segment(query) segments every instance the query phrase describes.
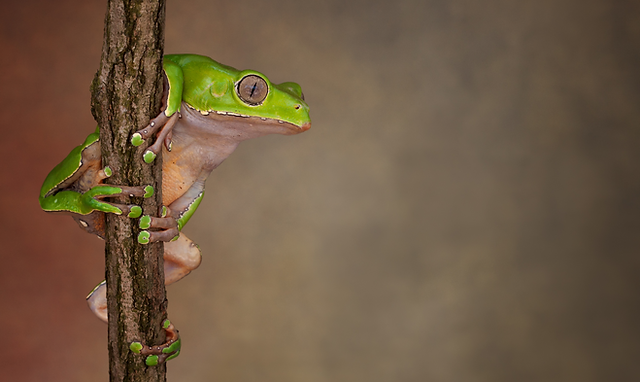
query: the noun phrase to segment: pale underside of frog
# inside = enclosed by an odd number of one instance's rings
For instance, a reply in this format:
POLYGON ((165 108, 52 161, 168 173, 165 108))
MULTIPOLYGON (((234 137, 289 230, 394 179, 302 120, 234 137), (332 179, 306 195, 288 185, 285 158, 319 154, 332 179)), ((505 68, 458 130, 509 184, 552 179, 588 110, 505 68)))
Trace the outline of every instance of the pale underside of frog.
MULTIPOLYGON (((112 174, 110 168, 102 166, 98 130, 88 136, 83 144, 74 148, 68 156, 49 173, 42 187, 39 200, 42 208, 48 212, 70 214, 86 232, 104 237, 105 213, 123 214, 139 220, 141 232, 137 240, 143 244, 160 241, 164 242, 165 285, 178 281, 200 265, 201 255, 198 246, 180 232, 199 205, 204 193, 205 182, 210 173, 230 155, 241 141, 273 133, 289 135, 305 131, 310 128, 309 108, 304 99, 300 86, 295 83, 272 84, 263 74, 251 70, 239 71, 203 56, 182 54, 164 56, 163 66, 165 75, 164 110, 143 129, 133 134, 130 142, 137 147, 155 135, 157 140, 144 152, 143 160, 149 164, 161 153, 163 157, 162 176, 162 212, 159 217, 142 215, 142 209, 138 205, 113 203, 107 199, 115 196, 134 197, 150 197, 154 191, 151 186, 121 186, 104 183, 112 174)), ((160 346, 148 347, 136 342, 130 347, 134 352, 145 354, 147 365, 154 365, 177 356, 180 350, 180 341, 176 330, 167 320, 164 326, 168 341, 160 346)), ((103 281, 86 297, 90 308, 103 321, 107 321, 106 285, 103 281)))

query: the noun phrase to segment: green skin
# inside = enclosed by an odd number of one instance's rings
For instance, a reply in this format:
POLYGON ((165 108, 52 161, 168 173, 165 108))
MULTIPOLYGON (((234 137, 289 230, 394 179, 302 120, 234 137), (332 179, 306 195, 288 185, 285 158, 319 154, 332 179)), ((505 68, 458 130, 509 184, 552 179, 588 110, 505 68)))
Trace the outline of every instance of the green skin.
MULTIPOLYGON (((142 230, 138 238, 141 244, 159 241, 165 242, 165 281, 167 285, 179 280, 199 266, 201 257, 199 247, 180 232, 198 207, 204 194, 204 184, 210 173, 230 155, 241 141, 273 133, 288 135, 305 131, 310 128, 309 107, 305 102, 299 85, 291 82, 273 85, 262 73, 250 70, 239 71, 203 56, 187 54, 165 55, 163 63, 165 82, 163 111, 143 129, 133 134, 131 138, 132 145, 139 146, 155 136, 155 142, 146 149, 141 159, 150 164, 158 155, 163 154, 163 208, 160 216, 143 215, 139 205, 112 203, 108 199, 115 196, 134 197, 151 197, 154 191, 151 186, 122 186, 103 183, 112 173, 111 168, 102 166, 98 129, 87 137, 84 143, 74 148, 67 157, 48 174, 41 189, 39 200, 44 211, 71 215, 85 231, 104 237, 105 213, 124 214, 131 218, 140 218, 139 225, 142 230)), ((132 351, 144 354, 148 365, 161 363, 179 355, 180 340, 172 324, 164 327, 168 339, 165 344, 139 351, 146 347, 139 342, 132 343, 132 351)), ((87 297, 88 305, 100 319, 107 321, 106 300, 106 285, 103 281, 87 297)))

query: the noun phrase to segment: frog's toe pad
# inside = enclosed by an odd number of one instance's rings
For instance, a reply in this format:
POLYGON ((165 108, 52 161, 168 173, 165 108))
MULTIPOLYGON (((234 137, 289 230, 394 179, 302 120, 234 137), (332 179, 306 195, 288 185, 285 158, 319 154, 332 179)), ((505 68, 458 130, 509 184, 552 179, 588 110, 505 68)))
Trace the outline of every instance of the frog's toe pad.
POLYGON ((143 155, 143 160, 147 163, 152 163, 155 159, 157 156, 157 154, 150 150, 147 150, 143 155))
POLYGON ((128 217, 131 218, 138 218, 142 213, 142 208, 139 206, 135 205, 131 207, 130 208, 130 212, 129 210, 128 217))
POLYGON ((139 228, 142 229, 146 230, 146 229, 150 228, 151 224, 151 217, 148 215, 144 215, 146 216, 141 217, 139 223, 139 228))
POLYGON ((148 366, 155 366, 157 365, 159 360, 159 356, 157 355, 149 355, 145 360, 145 364, 148 366))
POLYGON ((112 169, 108 166, 107 166, 100 170, 98 176, 101 179, 105 179, 110 177, 114 174, 113 173, 112 169))
POLYGON ((145 194, 144 195, 143 194, 144 198, 149 198, 154 195, 154 191, 155 193, 153 186, 149 185, 148 185, 144 187, 145 194))
POLYGON ((149 240, 151 235, 150 232, 146 231, 141 231, 138 236, 138 242, 141 244, 148 244, 150 240, 149 240))
POLYGON ((144 142, 145 141, 140 133, 136 132, 137 133, 134 133, 131 139, 131 144, 136 147, 142 145, 144 142))
POLYGON ((143 349, 143 345, 139 342, 132 342, 130 346, 130 350, 135 353, 140 354, 141 350, 143 349))

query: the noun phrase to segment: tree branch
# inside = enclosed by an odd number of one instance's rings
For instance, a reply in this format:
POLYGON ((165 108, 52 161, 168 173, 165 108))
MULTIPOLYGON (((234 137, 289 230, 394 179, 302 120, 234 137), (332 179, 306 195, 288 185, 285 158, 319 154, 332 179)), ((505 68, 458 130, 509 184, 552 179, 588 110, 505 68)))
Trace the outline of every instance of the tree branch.
MULTIPOLYGON (((162 90, 162 61, 164 38, 165 0, 108 0, 102 55, 100 66, 92 84, 92 112, 100 127, 100 139, 104 166, 109 166, 114 172, 108 183, 120 185, 152 185, 157 193, 151 199, 134 198, 117 202, 143 205, 144 214, 157 216, 162 203, 161 180, 161 155, 150 165, 141 161, 146 145, 134 148, 129 141, 132 133, 145 127, 150 119, 159 113, 162 90)), ((166 316, 166 304, 163 267, 163 243, 141 245, 136 241, 139 231, 137 219, 107 213, 106 238, 106 272, 109 326, 108 333, 110 368, 110 381, 165 381, 165 366, 147 367, 142 356, 132 353, 129 349, 130 342, 139 341, 149 344, 160 344, 165 341, 162 323, 166 316)))

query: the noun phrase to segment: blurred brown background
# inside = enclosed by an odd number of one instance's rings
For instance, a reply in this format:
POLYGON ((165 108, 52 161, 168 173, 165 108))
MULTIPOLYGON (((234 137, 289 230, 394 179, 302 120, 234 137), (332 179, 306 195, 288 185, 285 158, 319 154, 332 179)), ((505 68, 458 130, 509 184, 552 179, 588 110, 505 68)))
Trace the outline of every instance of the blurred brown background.
MULTIPOLYGON (((312 108, 313 128, 307 133, 294 137, 271 136, 245 143, 210 178, 205 201, 184 231, 201 246, 205 258, 200 269, 168 290, 170 315, 184 338, 183 354, 169 365, 169 381, 282 382, 547 381, 640 381, 640 256, 640 171, 640 2, 607 0, 521 1, 493 0, 371 1, 228 1, 168 0, 166 53, 202 53, 234 67, 259 69, 276 82, 299 81, 312 108)), ((0 347, 0 381, 107 381, 106 327, 87 310, 83 297, 103 278, 103 242, 82 232, 69 217, 50 216, 40 211, 36 198, 45 175, 95 127, 90 112, 89 85, 99 63, 105 1, 4 1, 0 15, 0 107, 2 139, 0 314, 3 341, 0 347)))

